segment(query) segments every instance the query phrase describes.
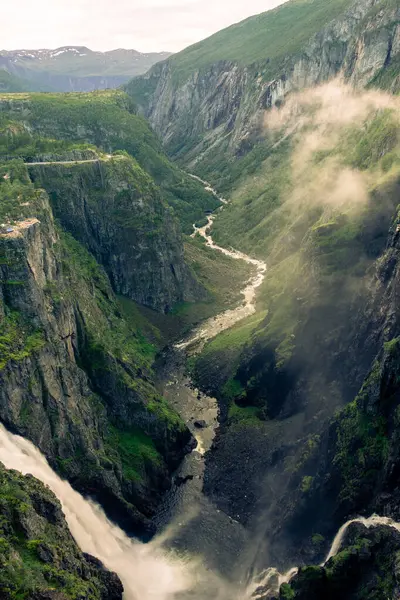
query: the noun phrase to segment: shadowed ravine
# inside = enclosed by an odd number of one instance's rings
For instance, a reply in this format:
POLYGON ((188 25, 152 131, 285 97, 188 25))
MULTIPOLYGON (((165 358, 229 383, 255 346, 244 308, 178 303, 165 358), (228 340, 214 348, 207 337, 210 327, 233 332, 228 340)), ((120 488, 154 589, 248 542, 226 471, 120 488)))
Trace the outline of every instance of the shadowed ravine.
MULTIPOLYGON (((159 366, 159 385, 169 402, 181 415, 197 439, 198 447, 185 460, 176 474, 173 488, 167 495, 156 519, 160 534, 147 544, 128 538, 122 530, 108 521, 102 509, 73 490, 69 483, 61 480, 52 470, 43 456, 29 441, 8 432, 0 424, 0 461, 8 468, 31 474, 49 486, 60 500, 72 534, 82 550, 100 559, 104 565, 118 574, 123 582, 125 600, 242 600, 267 597, 297 573, 296 567, 282 575, 272 567, 256 576, 249 582, 237 582, 238 576, 246 571, 242 552, 250 543, 247 532, 242 525, 215 508, 202 492, 205 464, 204 454, 211 449, 217 425, 218 406, 215 399, 206 397, 193 387, 185 372, 186 354, 190 345, 191 352, 197 352, 206 341, 254 312, 256 291, 265 277, 266 264, 234 250, 228 250, 215 245, 209 231, 215 216, 209 217, 207 225, 195 231, 205 238, 209 247, 254 265, 258 271, 243 291, 244 301, 240 306, 205 322, 185 340, 166 351, 159 366), (196 427, 195 421, 205 421, 205 427, 196 427)), ((368 527, 387 525, 400 530, 400 525, 390 519, 374 515, 368 519, 362 518, 351 520, 340 529, 323 564, 339 551, 347 529, 352 522, 359 522, 368 527)))
POLYGON ((236 307, 206 320, 184 339, 170 348, 164 353, 157 370, 160 378, 160 390, 174 409, 179 413, 198 442, 197 449, 185 458, 175 478, 175 483, 166 497, 157 519, 157 526, 166 527, 172 522, 182 522, 169 539, 169 543, 175 548, 201 556, 205 565, 228 577, 232 575, 232 566, 236 563, 249 542, 247 530, 237 521, 216 508, 203 493, 203 480, 205 469, 205 453, 211 449, 218 422, 218 405, 216 399, 206 396, 194 387, 186 373, 186 355, 200 352, 206 342, 255 312, 256 291, 264 280, 267 267, 265 263, 235 250, 222 248, 214 243, 210 231, 215 218, 229 201, 219 197, 210 184, 192 175, 221 201, 222 205, 218 211, 208 217, 207 224, 201 228, 194 226, 193 236, 199 235, 206 240, 207 246, 236 260, 242 260, 254 266, 255 270, 242 292, 243 302, 236 307), (225 545, 221 547, 220 539, 225 539, 225 545), (195 426, 202 422, 202 427, 195 426))

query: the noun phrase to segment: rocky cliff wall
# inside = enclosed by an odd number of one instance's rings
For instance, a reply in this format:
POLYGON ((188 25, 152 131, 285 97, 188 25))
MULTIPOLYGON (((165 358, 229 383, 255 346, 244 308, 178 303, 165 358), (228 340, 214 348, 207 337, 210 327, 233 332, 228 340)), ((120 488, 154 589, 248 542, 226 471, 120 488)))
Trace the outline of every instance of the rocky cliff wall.
POLYGON ((111 515, 131 529, 140 532, 149 528, 149 520, 163 492, 170 484, 170 474, 184 454, 191 437, 183 424, 158 395, 152 383, 150 365, 138 338, 122 317, 106 275, 88 252, 69 235, 56 228, 46 192, 37 190, 36 217, 14 222, 13 232, 0 234, 0 313, 1 317, 0 360, 0 419, 11 429, 29 439, 45 454, 53 467, 80 490, 96 497, 111 515))
POLYGON ((163 201, 160 193, 150 178, 133 159, 118 156, 113 159, 78 165, 45 165, 30 168, 32 179, 49 193, 54 213, 66 230, 87 247, 106 270, 116 293, 127 296, 142 304, 159 311, 167 312, 180 302, 205 298, 206 293, 197 282, 184 261, 183 246, 178 224, 172 212, 163 201))
POLYGON ((132 100, 122 91, 107 91, 89 94, 3 94, 0 99, 0 114, 2 122, 2 136, 0 140, 0 157, 6 160, 20 158, 28 162, 36 162, 44 157, 54 155, 50 160, 68 160, 71 154, 88 156, 92 151, 111 154, 117 151, 127 153, 137 161, 144 173, 151 177, 159 190, 158 195, 173 208, 183 232, 191 233, 194 222, 204 219, 204 212, 217 208, 220 204, 213 194, 205 190, 204 186, 169 161, 162 149, 161 144, 147 122, 139 115, 132 100))
POLYGON ((264 111, 282 101, 288 93, 315 85, 341 75, 359 87, 370 83, 385 84, 385 72, 391 68, 393 72, 387 86, 394 90, 399 88, 398 66, 399 56, 400 17, 399 6, 389 0, 358 0, 341 16, 313 36, 300 52, 286 58, 286 69, 272 80, 264 80, 263 69, 268 62, 246 67, 227 61, 216 62, 209 67, 194 71, 187 79, 181 80, 174 76, 173 61, 167 61, 156 66, 147 74, 131 82, 127 88, 139 104, 155 130, 162 138, 169 153, 179 158, 184 164, 202 171, 212 170, 211 162, 218 147, 232 156, 246 153, 262 136, 264 111))

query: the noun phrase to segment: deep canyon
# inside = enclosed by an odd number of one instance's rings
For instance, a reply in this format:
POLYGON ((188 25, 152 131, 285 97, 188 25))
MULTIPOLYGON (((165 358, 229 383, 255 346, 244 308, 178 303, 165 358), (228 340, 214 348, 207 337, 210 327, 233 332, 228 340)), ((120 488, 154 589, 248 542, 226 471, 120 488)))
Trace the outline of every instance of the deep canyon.
MULTIPOLYGON (((0 94, 0 597, 8 600, 376 600, 400 598, 400 100, 400 10, 397 0, 290 0, 279 7, 236 24, 160 62, 130 81, 124 70, 123 88, 71 93, 37 92, 30 74, 20 81, 23 51, 0 94)), ((50 52, 40 81, 53 81, 55 64, 50 52)), ((102 53, 87 56, 102 70, 102 53)), ((132 53, 118 52, 124 65, 132 53)))

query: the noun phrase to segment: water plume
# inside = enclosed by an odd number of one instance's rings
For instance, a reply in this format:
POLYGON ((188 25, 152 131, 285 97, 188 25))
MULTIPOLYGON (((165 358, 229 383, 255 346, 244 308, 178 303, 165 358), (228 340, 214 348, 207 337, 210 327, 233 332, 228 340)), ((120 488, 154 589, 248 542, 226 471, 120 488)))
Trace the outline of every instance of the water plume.
POLYGON ((176 553, 170 550, 166 550, 164 546, 174 534, 176 528, 183 526, 186 520, 196 517, 196 509, 190 507, 185 515, 180 515, 178 521, 171 523, 164 532, 146 544, 130 538, 117 526, 109 521, 100 506, 89 500, 85 499, 66 482, 53 472, 46 459, 31 442, 9 432, 0 423, 0 461, 9 469, 13 469, 25 474, 31 474, 50 488, 60 501, 71 533, 81 550, 100 559, 105 566, 118 574, 124 586, 124 600, 244 600, 245 596, 240 587, 224 580, 218 573, 206 568, 199 558, 176 553))
POLYGON ((124 599, 129 600, 170 600, 178 595, 193 588, 196 570, 199 566, 198 561, 165 552, 157 539, 153 543, 143 544, 130 538, 119 528, 107 519, 102 509, 92 501, 86 500, 65 481, 61 480, 52 470, 44 457, 29 441, 9 433, 0 423, 0 460, 7 468, 16 470, 24 474, 31 474, 47 485, 60 500, 70 530, 81 550, 100 559, 107 568, 117 573, 121 579, 125 590, 124 599))
POLYGON ((291 128, 293 121, 296 121, 296 130, 306 129, 311 125, 315 125, 325 130, 345 126, 361 124, 373 111, 388 109, 393 110, 399 115, 400 107, 397 97, 379 90, 358 90, 338 79, 325 84, 290 95, 280 108, 275 107, 265 113, 264 122, 267 130, 279 131, 282 127, 291 128))
POLYGON ((361 517, 357 517, 346 522, 339 530, 334 539, 326 558, 320 566, 325 566, 331 558, 335 556, 340 550, 346 533, 348 529, 352 524, 357 523, 361 524, 368 528, 379 526, 385 526, 393 528, 398 531, 400 531, 400 524, 389 517, 384 517, 374 514, 370 518, 361 517))

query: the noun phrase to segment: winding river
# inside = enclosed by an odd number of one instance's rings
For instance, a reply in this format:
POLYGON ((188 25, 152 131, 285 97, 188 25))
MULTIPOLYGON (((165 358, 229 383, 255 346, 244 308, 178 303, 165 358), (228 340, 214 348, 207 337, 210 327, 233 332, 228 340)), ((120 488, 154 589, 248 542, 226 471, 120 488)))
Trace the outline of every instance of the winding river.
MULTIPOLYGON (((0 424, 0 461, 8 468, 32 474, 49 486, 60 500, 71 531, 81 549, 97 557, 110 569, 118 573, 125 587, 124 600, 240 600, 264 598, 276 593, 282 583, 291 579, 298 572, 296 567, 281 575, 275 568, 268 569, 242 585, 235 580, 235 564, 240 564, 241 553, 249 542, 248 534, 241 524, 218 510, 202 492, 206 452, 211 448, 217 425, 218 409, 216 400, 206 396, 194 388, 185 374, 186 351, 198 352, 205 342, 254 312, 256 291, 265 277, 266 264, 234 250, 222 248, 213 242, 210 232, 215 215, 211 215, 204 227, 196 228, 194 233, 202 236, 210 247, 237 260, 244 260, 257 269, 243 291, 243 304, 205 322, 186 339, 181 341, 165 353, 161 360, 159 386, 171 404, 182 416, 197 439, 198 447, 185 460, 176 474, 173 487, 166 497, 156 519, 161 534, 147 544, 128 538, 124 532, 108 520, 100 507, 81 496, 54 473, 43 456, 29 441, 8 432, 0 424)), ((368 519, 361 518, 350 520, 340 529, 333 542, 324 564, 340 550, 347 528, 355 521, 367 526, 386 525, 400 530, 400 525, 390 519, 374 515, 368 519)), ((210 185, 202 182, 214 193, 210 185)))
POLYGON ((197 352, 203 347, 204 343, 216 336, 225 330, 230 328, 238 322, 255 313, 256 309, 255 299, 256 299, 257 290, 263 283, 267 269, 266 263, 260 260, 255 259, 237 250, 224 248, 218 245, 213 241, 211 233, 212 226, 220 211, 224 209, 224 205, 229 203, 226 199, 219 197, 217 193, 208 182, 202 180, 196 176, 192 175, 192 177, 204 184, 206 190, 212 192, 219 200, 222 204, 219 210, 208 216, 207 220, 207 224, 202 227, 193 226, 194 230, 192 237, 199 235, 206 240, 206 245, 214 250, 234 259, 243 261, 255 267, 256 275, 251 277, 242 291, 243 301, 238 307, 225 311, 218 315, 207 320, 194 330, 190 336, 176 345, 176 348, 181 350, 190 347, 194 347, 197 352))

